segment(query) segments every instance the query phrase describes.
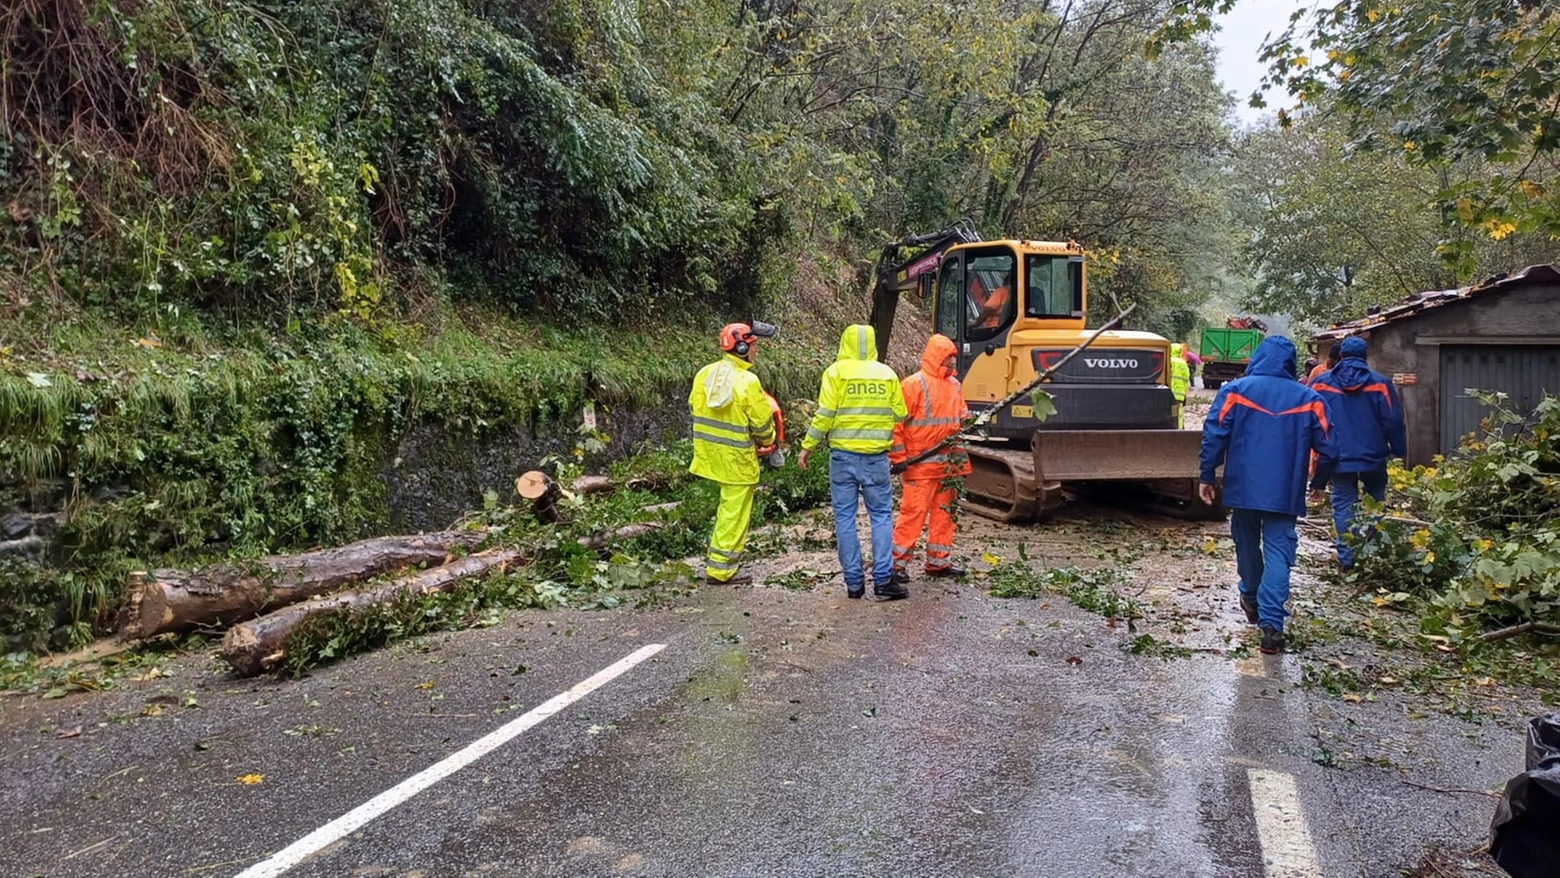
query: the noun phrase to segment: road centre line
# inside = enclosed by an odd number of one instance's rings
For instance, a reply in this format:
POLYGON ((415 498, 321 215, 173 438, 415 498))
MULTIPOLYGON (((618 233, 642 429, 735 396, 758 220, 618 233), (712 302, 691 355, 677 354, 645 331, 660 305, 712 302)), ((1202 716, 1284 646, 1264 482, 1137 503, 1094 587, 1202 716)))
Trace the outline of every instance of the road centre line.
POLYGON ((1322 878, 1311 835, 1301 806, 1294 776, 1284 772, 1254 767, 1247 770, 1254 817, 1264 861, 1265 878, 1322 878))
POLYGON ((296 841, 267 859, 239 873, 235 878, 273 878, 282 874, 317 852, 347 836, 441 780, 464 768, 663 650, 666 644, 650 644, 639 649, 444 759, 408 778, 296 841))

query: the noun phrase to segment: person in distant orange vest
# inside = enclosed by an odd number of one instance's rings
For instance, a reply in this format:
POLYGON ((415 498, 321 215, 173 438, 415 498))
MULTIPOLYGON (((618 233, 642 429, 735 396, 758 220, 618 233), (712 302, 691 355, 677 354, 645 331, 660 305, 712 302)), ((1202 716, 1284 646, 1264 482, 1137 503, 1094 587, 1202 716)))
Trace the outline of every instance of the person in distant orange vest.
POLYGON ((1304 379, 1304 383, 1308 386, 1312 386, 1317 378, 1336 367, 1341 360, 1341 345, 1335 344, 1329 349, 1326 361, 1313 367, 1304 379))
POLYGON ((910 465, 905 462, 958 433, 969 414, 960 383, 955 376, 957 357, 954 341, 937 333, 928 340, 921 359, 922 370, 901 381, 909 418, 895 426, 893 445, 890 450, 891 472, 903 475, 903 497, 893 532, 893 564, 895 581, 902 584, 910 579, 907 569, 922 531, 929 523, 925 562, 926 575, 936 577, 962 577, 966 571, 952 565, 951 555, 955 526, 952 514, 959 498, 955 480, 972 471, 967 455, 959 445, 952 445, 923 460, 910 465))
POLYGON ((1001 285, 988 293, 977 274, 971 282, 970 293, 979 311, 980 321, 972 328, 981 329, 996 329, 1001 322, 1006 311, 1011 295, 1007 285, 1001 285))

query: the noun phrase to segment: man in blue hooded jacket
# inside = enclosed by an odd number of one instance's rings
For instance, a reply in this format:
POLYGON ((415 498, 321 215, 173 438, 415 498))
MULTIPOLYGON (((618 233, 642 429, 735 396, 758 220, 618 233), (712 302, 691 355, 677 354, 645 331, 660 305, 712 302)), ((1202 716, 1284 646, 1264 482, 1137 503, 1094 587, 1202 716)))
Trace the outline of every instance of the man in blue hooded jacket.
POLYGON ((1262 629, 1261 652, 1273 654, 1283 650, 1286 607, 1297 547, 1296 520, 1306 510, 1306 479, 1312 451, 1318 455, 1317 473, 1312 482, 1312 495, 1319 500, 1319 490, 1336 466, 1336 452, 1322 398, 1296 379, 1296 349, 1290 340, 1281 336, 1268 336, 1255 349, 1244 376, 1226 383, 1217 394, 1204 424, 1201 454, 1200 494, 1205 503, 1214 503, 1214 478, 1219 465, 1223 465, 1223 503, 1232 509, 1231 530, 1236 548, 1240 604, 1249 621, 1262 629))
POLYGON ((1332 479, 1332 505, 1334 514, 1338 560, 1342 569, 1347 570, 1353 565, 1353 549, 1344 542, 1344 534, 1350 531, 1362 484, 1364 492, 1379 502, 1385 500, 1388 460, 1405 456, 1406 430, 1400 401, 1394 386, 1387 377, 1370 369, 1366 364, 1367 344, 1363 338, 1352 337, 1341 342, 1341 362, 1313 382, 1311 387, 1320 394, 1338 447, 1339 463, 1332 479))

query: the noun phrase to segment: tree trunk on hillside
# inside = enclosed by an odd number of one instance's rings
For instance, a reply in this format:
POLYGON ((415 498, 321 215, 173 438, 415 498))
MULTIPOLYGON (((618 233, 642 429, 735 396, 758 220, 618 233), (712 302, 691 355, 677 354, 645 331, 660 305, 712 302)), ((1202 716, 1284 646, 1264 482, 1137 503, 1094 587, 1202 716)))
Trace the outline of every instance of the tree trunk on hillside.
POLYGON ((218 627, 370 578, 418 564, 443 563, 452 549, 473 547, 486 537, 484 532, 450 531, 420 535, 383 537, 297 555, 265 557, 249 563, 220 565, 193 571, 167 569, 131 574, 126 603, 119 616, 119 635, 125 639, 142 639, 169 632, 184 632, 203 627, 218 627))
POLYGON ((238 675, 251 676, 273 668, 285 657, 285 641, 300 623, 312 618, 390 602, 398 598, 424 595, 449 590, 465 578, 503 567, 520 559, 523 552, 515 549, 495 549, 468 556, 361 591, 344 592, 321 599, 292 605, 231 628, 224 637, 221 654, 238 675))

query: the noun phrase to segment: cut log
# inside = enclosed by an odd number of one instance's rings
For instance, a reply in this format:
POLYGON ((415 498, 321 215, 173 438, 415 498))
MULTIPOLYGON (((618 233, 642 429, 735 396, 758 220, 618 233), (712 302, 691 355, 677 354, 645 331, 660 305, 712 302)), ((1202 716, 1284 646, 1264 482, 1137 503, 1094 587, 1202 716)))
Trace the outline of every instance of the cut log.
POLYGON ((265 557, 248 563, 220 565, 193 571, 165 570, 132 573, 127 583, 127 601, 119 616, 119 636, 129 640, 145 639, 162 633, 189 631, 204 627, 219 627, 358 582, 414 565, 444 562, 453 548, 471 549, 487 536, 482 531, 448 531, 421 535, 374 538, 340 547, 294 555, 265 557))
MULTIPOLYGON (((532 470, 525 473, 516 479, 516 490, 523 498, 534 501, 549 491, 554 483, 551 477, 539 470, 532 470)), ((571 493, 583 495, 609 493, 620 487, 610 477, 603 475, 583 475, 573 480, 568 487, 571 493)), ((626 487, 638 489, 651 485, 651 480, 643 479, 633 479, 626 483, 626 487)))
MULTIPOLYGON (((557 502, 560 492, 553 479, 540 470, 533 470, 525 473, 516 479, 515 488, 518 495, 531 502, 539 520, 551 523, 560 523, 562 516, 557 507, 557 502)), ((608 476, 587 475, 576 478, 570 485, 571 493, 577 495, 610 493, 617 487, 608 476)))
POLYGON ((447 591, 466 578, 504 567, 521 559, 522 551, 513 549, 495 549, 468 556, 364 590, 340 593, 316 600, 291 605, 231 628, 224 637, 221 654, 236 673, 242 676, 251 676, 276 667, 286 654, 286 640, 299 624, 313 618, 389 602, 399 598, 447 591))
POLYGON ((517 478, 515 485, 517 493, 523 498, 531 501, 535 512, 539 520, 550 523, 560 523, 561 515, 556 505, 558 493, 556 486, 552 479, 540 471, 530 471, 517 478))
POLYGON ((596 475, 587 475, 576 478, 571 485, 573 492, 577 494, 587 494, 610 493, 616 487, 608 476, 596 475))
POLYGON ((523 498, 534 501, 551 491, 554 483, 546 474, 540 471, 530 471, 517 478, 515 484, 516 492, 523 498))

